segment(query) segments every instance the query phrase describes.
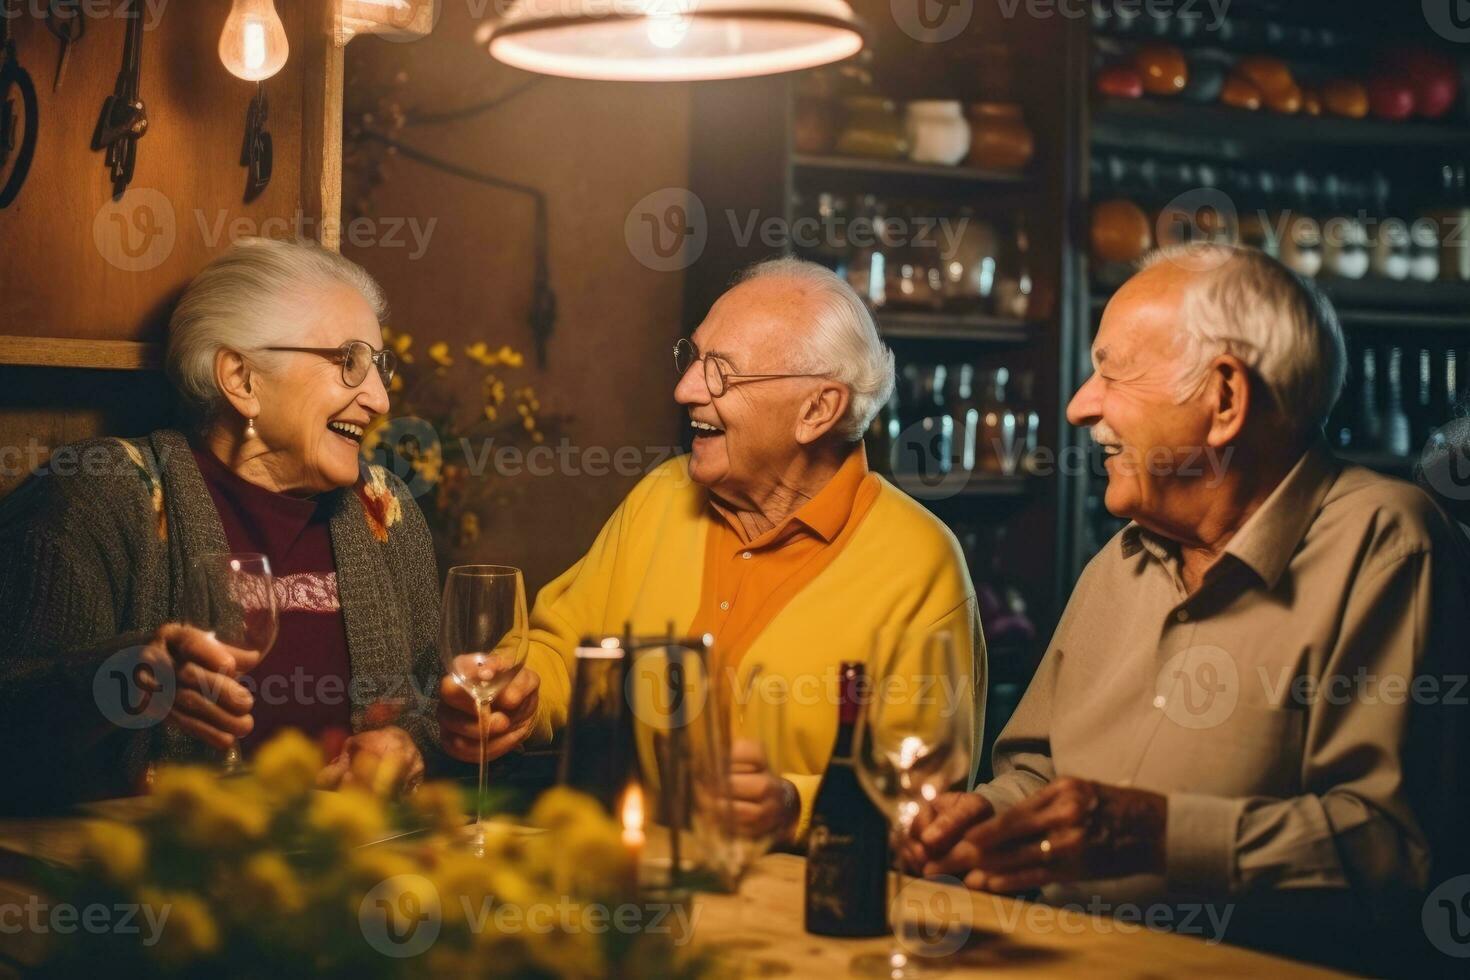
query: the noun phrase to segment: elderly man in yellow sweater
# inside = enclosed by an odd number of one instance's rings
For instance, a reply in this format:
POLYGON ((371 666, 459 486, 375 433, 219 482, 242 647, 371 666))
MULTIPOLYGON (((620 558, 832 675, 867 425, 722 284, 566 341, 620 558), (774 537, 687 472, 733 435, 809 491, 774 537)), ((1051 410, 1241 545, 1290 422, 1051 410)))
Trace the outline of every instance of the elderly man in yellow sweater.
MULTIPOLYGON (((780 775, 767 772, 760 757, 747 758, 733 789, 750 823, 794 837, 802 832, 834 740, 838 709, 832 697, 797 697, 798 691, 831 692, 840 660, 865 659, 881 626, 952 628, 970 675, 971 746, 982 729, 985 657, 973 588, 954 536, 935 516, 869 469, 861 437, 894 385, 893 354, 881 343, 871 315, 848 283, 820 265, 788 258, 758 264, 716 302, 694 336, 675 345, 676 401, 686 411, 694 434, 692 451, 651 471, 618 507, 584 557, 540 592, 531 615, 531 649, 524 674, 535 673, 503 694, 489 723, 491 756, 502 754, 530 735, 546 736, 565 721, 578 637, 622 634, 626 623, 636 632, 663 633, 671 622, 686 635, 712 634, 722 665, 733 665, 737 690, 755 673, 790 684, 780 775)), ((473 703, 446 679, 440 718, 444 749, 457 759, 474 761, 479 750, 473 703)))

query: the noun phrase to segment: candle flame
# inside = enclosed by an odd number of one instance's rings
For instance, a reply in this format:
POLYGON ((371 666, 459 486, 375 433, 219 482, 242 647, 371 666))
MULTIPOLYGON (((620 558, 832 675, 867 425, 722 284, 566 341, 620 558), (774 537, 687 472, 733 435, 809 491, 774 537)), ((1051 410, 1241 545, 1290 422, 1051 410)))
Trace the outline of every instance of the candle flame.
POLYGON ((636 783, 631 783, 625 793, 621 810, 622 832, 622 840, 626 846, 641 846, 644 842, 644 801, 641 787, 636 783))

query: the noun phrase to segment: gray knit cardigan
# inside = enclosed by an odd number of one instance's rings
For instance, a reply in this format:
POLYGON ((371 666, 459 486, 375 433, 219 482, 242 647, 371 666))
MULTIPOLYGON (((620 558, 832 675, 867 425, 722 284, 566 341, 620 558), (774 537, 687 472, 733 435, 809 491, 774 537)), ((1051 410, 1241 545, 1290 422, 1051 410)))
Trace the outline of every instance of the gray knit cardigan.
MULTIPOLYGON (((136 791, 156 761, 208 758, 212 750, 165 724, 130 732, 109 724, 94 694, 94 677, 109 655, 145 641, 162 623, 179 620, 186 568, 195 555, 229 551, 220 519, 183 433, 163 429, 138 440, 100 439, 74 444, 0 503, 0 809, 25 809, 136 791)), ((412 734, 428 756, 438 739, 434 716, 437 677, 438 577, 431 537, 422 514, 402 481, 379 466, 365 466, 359 485, 326 495, 350 664, 353 729, 362 730, 374 702, 403 706, 397 722, 412 734)))

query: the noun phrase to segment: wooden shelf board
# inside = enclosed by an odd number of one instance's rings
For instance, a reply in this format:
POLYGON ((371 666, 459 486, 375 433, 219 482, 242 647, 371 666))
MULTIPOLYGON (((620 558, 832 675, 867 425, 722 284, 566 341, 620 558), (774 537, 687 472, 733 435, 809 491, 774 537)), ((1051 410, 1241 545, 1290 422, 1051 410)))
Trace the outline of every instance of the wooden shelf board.
POLYGON ((886 337, 900 339, 941 340, 1013 343, 1033 340, 1036 332, 1036 324, 1018 318, 978 315, 914 312, 878 312, 876 317, 880 333, 886 337))
POLYGON ((947 487, 944 480, 932 483, 915 474, 892 474, 887 478, 900 489, 921 501, 936 501, 948 499, 987 497, 1018 497, 1026 495, 1030 491, 1029 479, 1023 474, 1008 476, 979 473, 970 475, 967 482, 958 489, 947 487))
POLYGON ((1266 110, 1250 111, 1219 105, 1201 105, 1180 100, 1100 98, 1095 101, 1091 124, 1091 139, 1095 144, 1124 148, 1190 152, 1203 145, 1215 155, 1235 156, 1245 147, 1278 147, 1284 144, 1299 146, 1380 147, 1397 151, 1407 148, 1470 148, 1470 127, 1454 123, 1416 122, 1396 123, 1374 119, 1352 119, 1278 114, 1266 110))
POLYGON ((118 370, 160 370, 163 365, 163 345, 132 341, 0 336, 0 364, 118 370))
POLYGON ((800 154, 793 154, 792 161, 794 168, 814 171, 859 173, 867 175, 941 180, 973 184, 1006 184, 1015 185, 1031 183, 1034 177, 1025 172, 1000 171, 969 167, 914 163, 906 160, 800 154))

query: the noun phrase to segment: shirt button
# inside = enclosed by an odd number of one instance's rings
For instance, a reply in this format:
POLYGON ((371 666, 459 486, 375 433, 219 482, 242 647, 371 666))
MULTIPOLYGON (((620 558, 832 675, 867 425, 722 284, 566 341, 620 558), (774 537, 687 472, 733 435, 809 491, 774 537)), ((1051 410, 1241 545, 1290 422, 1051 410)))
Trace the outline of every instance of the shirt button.
POLYGON ((742 558, 748 560, 752 558, 752 554, 749 550, 742 553, 742 558))
POLYGON ((1189 621, 1189 611, 1180 608, 1175 614, 1175 618, 1178 622, 1183 623, 1189 621))
POLYGON ((1166 703, 1166 698, 1162 695, 1156 695, 1152 703, 1155 708, 1161 709, 1165 707, 1166 703))
POLYGON ((729 601, 722 601, 720 604, 720 610, 728 610, 730 605, 729 601))

